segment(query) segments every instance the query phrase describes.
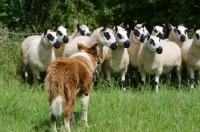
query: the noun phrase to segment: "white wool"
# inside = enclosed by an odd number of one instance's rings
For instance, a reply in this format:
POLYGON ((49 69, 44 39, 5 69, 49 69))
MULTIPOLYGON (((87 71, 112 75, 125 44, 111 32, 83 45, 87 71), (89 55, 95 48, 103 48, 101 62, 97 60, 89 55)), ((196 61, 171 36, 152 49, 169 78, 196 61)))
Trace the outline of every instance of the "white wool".
MULTIPOLYGON (((179 47, 173 42, 166 42, 162 41, 162 42, 160 45, 161 46, 163 47, 163 52, 160 54, 158 54, 152 50, 154 46, 154 48, 159 48, 159 42, 156 36, 151 36, 150 38, 149 40, 145 42, 138 56, 138 62, 139 70, 141 74, 142 78, 142 80, 145 84, 146 79, 146 75, 155 75, 155 81, 158 83, 159 83, 159 79, 162 74, 169 74, 172 70, 175 66, 176 67, 178 79, 178 85, 180 89, 181 81, 181 52, 179 47), (155 43, 155 44, 150 43, 150 39, 152 39, 155 43), (151 46, 151 50, 150 48, 151 46)), ((158 84, 157 84, 156 88, 156 92, 158 92, 158 84)))
POLYGON ((51 110, 54 116, 58 116, 62 114, 63 113, 62 100, 63 102, 62 97, 60 94, 59 96, 54 99, 50 107, 51 107, 51 110))
POLYGON ((50 32, 48 31, 50 34, 54 36, 54 41, 49 41, 46 36, 47 35, 42 35, 42 37, 41 38, 37 38, 33 39, 30 43, 30 45, 27 52, 27 57, 28 63, 30 66, 31 72, 32 72, 34 77, 34 81, 36 81, 36 77, 37 79, 41 79, 40 76, 40 72, 45 72, 52 61, 56 59, 55 56, 55 54, 53 48, 53 43, 56 42, 57 38, 55 32, 50 32))
POLYGON ((117 26, 117 33, 115 33, 116 31, 116 29, 114 29, 115 36, 119 47, 115 50, 113 50, 105 46, 103 48, 103 57, 104 61, 102 67, 104 74, 105 75, 106 75, 107 80, 110 80, 114 73, 115 75, 115 73, 119 74, 119 77, 121 77, 121 81, 125 81, 125 75, 127 71, 129 63, 129 56, 127 48, 124 48, 124 42, 130 41, 129 40, 126 33, 125 29, 121 27, 117 26), (117 37, 118 32, 120 34, 121 38, 121 39, 117 37))

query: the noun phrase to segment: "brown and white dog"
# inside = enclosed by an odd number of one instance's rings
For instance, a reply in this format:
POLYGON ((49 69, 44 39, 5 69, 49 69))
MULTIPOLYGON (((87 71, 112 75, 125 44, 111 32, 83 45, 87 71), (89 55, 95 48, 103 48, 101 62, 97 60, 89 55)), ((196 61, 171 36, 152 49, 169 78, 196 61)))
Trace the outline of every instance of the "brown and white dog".
MULTIPOLYGON (((88 48, 82 44, 78 44, 78 48, 79 52, 72 55, 71 57, 67 58, 59 58, 52 62, 48 68, 47 73, 47 75, 45 79, 45 86, 49 101, 51 110, 51 124, 53 128, 54 131, 58 131, 56 129, 56 116, 58 116, 62 114, 65 108, 66 108, 66 110, 64 122, 65 127, 68 132, 70 132, 70 128, 69 124, 70 120, 70 114, 73 113, 73 110, 76 99, 76 97, 81 97, 82 107, 82 119, 85 126, 88 127, 87 120, 87 113, 89 98, 89 93, 92 87, 93 83, 92 78, 93 78, 92 74, 95 70, 97 65, 97 63, 101 63, 101 60, 97 54, 97 45, 99 44, 95 44, 89 48, 88 48)), ((75 115, 72 115, 73 121, 75 121, 74 116, 75 115)))

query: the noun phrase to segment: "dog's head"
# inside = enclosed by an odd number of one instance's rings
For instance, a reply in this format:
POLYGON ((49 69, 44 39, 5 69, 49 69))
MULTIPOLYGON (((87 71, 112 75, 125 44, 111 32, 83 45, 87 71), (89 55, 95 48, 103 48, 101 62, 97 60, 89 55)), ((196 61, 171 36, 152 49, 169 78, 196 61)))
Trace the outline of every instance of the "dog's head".
POLYGON ((102 61, 98 55, 97 46, 99 43, 95 43, 94 45, 89 48, 85 46, 81 43, 78 43, 78 50, 79 52, 82 51, 86 52, 88 55, 89 53, 89 55, 92 60, 93 64, 97 65, 95 64, 101 64, 102 62, 102 61))

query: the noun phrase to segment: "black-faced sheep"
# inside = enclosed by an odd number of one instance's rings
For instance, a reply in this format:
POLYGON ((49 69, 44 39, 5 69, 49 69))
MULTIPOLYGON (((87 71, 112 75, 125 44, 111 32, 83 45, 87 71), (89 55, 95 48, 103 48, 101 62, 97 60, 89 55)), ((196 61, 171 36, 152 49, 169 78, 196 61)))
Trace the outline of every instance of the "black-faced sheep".
POLYGON ((154 36, 149 36, 148 39, 146 39, 144 44, 138 56, 138 63, 139 69, 142 79, 142 83, 145 84, 146 80, 146 75, 155 75, 156 91, 157 93, 158 91, 158 87, 160 76, 163 74, 169 74, 172 70, 175 67, 178 79, 178 85, 180 90, 181 86, 181 51, 177 44, 176 44, 173 42, 164 43, 160 44, 160 40, 158 37, 154 36))
POLYGON ((129 48, 130 44, 130 42, 127 36, 127 31, 123 28, 119 26, 115 26, 113 30, 118 44, 118 48, 115 50, 113 50, 105 46, 103 48, 103 55, 104 55, 103 59, 104 61, 102 67, 103 71, 106 76, 107 80, 109 80, 111 79, 111 75, 113 76, 118 73, 121 78, 122 88, 124 90, 126 90, 125 77, 128 68, 129 62, 129 56, 127 48, 129 48))
POLYGON ((54 32, 50 30, 45 30, 45 31, 41 37, 40 38, 36 38, 31 41, 27 53, 27 57, 28 63, 33 74, 34 80, 36 83, 36 77, 37 79, 37 80, 41 80, 40 76, 40 72, 45 72, 52 61, 56 59, 55 54, 53 48, 53 47, 58 48, 60 47, 60 44, 56 35, 56 32, 54 32))
POLYGON ((133 29, 134 30, 131 30, 129 38, 130 42, 130 47, 128 48, 129 58, 130 58, 129 73, 128 72, 130 79, 131 83, 134 84, 135 87, 137 87, 136 83, 137 85, 138 70, 137 57, 140 50, 143 45, 143 43, 145 39, 149 34, 149 33, 145 26, 145 23, 139 24, 135 23, 135 25, 133 29))
POLYGON ((183 55, 184 53, 183 60, 185 63, 187 67, 187 69, 189 73, 191 81, 190 80, 192 90, 194 87, 194 83, 196 80, 198 75, 196 75, 200 69, 200 53, 199 55, 200 51, 200 29, 197 30, 195 26, 194 29, 194 31, 195 33, 193 37, 193 42, 191 44, 187 44, 185 47, 185 49, 188 49, 183 51, 182 52, 183 55))

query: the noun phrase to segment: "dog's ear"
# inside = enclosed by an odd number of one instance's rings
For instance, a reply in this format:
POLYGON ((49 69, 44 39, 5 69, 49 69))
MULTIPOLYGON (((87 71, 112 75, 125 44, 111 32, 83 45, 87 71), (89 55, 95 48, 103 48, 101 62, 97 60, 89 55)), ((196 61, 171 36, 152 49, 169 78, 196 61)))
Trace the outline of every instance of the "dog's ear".
POLYGON ((100 43, 96 43, 89 49, 96 50, 97 50, 97 45, 100 43))
POLYGON ((84 49, 86 48, 82 43, 78 43, 77 45, 78 49, 79 52, 84 49))

